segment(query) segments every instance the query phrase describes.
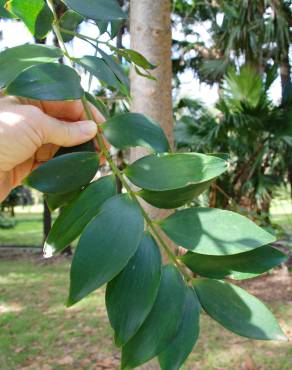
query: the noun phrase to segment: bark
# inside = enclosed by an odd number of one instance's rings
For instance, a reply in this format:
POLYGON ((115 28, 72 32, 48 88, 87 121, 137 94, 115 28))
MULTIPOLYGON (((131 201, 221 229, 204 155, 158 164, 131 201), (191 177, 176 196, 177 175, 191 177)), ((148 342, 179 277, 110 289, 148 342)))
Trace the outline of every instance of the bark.
POLYGON ((45 200, 44 199, 43 205, 44 203, 43 221, 44 241, 47 237, 51 229, 52 222, 51 213, 49 209, 45 200))
MULTIPOLYGON (((170 0, 131 0, 130 5, 130 20, 131 48, 143 54, 149 61, 158 67, 152 72, 157 80, 153 81, 139 76, 132 69, 131 76, 131 94, 132 98, 131 111, 145 114, 160 123, 166 134, 172 146, 173 144, 173 124, 172 101, 172 74, 171 51, 172 38, 171 31, 171 4, 170 0)), ((155 219, 167 216, 170 212, 163 210, 159 210, 142 202, 151 218, 155 219)), ((142 149, 132 149, 130 157, 131 162, 136 160, 147 154, 147 151, 142 149)), ((140 368, 146 370, 155 369, 159 369, 158 363, 154 360, 140 368)))
MULTIPOLYGON (((130 8, 130 18, 131 48, 143 54, 149 61, 158 67, 152 72, 157 80, 153 81, 139 76, 132 69, 131 78, 131 92, 132 98, 131 111, 145 114, 160 123, 166 134, 172 146, 173 143, 173 124, 172 101, 172 79, 171 46, 172 41, 171 32, 171 23, 170 18, 171 4, 169 0, 132 0, 130 8)), ((147 210, 152 218, 160 218, 165 216, 168 212, 155 209, 154 207, 147 206, 147 210)), ((147 154, 147 151, 143 149, 133 149, 130 156, 131 162, 147 154)))

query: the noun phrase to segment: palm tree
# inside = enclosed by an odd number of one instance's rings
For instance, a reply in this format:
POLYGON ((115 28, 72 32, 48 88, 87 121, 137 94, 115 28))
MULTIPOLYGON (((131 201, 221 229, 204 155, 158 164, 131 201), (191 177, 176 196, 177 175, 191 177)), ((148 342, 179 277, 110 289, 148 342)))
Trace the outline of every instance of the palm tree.
MULTIPOLYGON (((177 123, 176 128, 176 141, 178 149, 183 147, 193 151, 229 153, 231 161, 230 172, 218 181, 219 187, 237 203, 245 206, 250 209, 257 210, 261 209, 268 210, 272 193, 275 188, 286 181, 287 172, 284 159, 287 148, 292 144, 290 133, 286 126, 288 112, 281 106, 276 106, 269 100, 269 90, 276 76, 275 68, 271 69, 264 79, 253 69, 249 66, 243 66, 238 74, 234 69, 229 71, 222 84, 222 92, 221 97, 216 107, 218 112, 214 115, 210 113, 200 102, 183 99, 176 108, 177 123)), ((219 196, 216 202, 221 202, 221 206, 227 205, 226 199, 219 196)))

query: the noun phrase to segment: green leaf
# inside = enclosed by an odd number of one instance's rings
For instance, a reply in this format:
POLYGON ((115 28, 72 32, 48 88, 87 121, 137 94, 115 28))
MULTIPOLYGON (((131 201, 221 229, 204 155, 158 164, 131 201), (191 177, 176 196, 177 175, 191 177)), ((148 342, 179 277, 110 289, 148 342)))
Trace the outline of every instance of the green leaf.
POLYGON ((25 184, 45 193, 66 193, 81 189, 82 186, 89 184, 97 172, 99 164, 98 156, 96 153, 86 152, 76 153, 63 155, 50 160, 37 168, 25 179, 25 184))
POLYGON ((112 50, 113 50, 119 55, 125 58, 128 62, 133 63, 138 66, 143 68, 145 70, 152 70, 156 68, 156 66, 150 63, 143 55, 136 51, 131 49, 119 49, 115 47, 111 46, 110 46, 112 50))
POLYGON ((223 256, 246 252, 263 246, 276 241, 275 237, 259 227, 249 219, 233 212, 229 211, 212 208, 205 208, 197 207, 176 212, 161 222, 161 226, 165 233, 177 244, 197 253, 208 255, 223 256))
MULTIPOLYGON (((79 25, 83 22, 84 18, 84 17, 75 12, 71 10, 67 10, 62 16, 60 19, 60 23, 59 24, 62 30, 66 30, 72 32, 76 32, 79 25)), ((62 37, 64 42, 71 42, 75 35, 71 35, 65 32, 61 32, 62 37)))
POLYGON ((9 18, 14 18, 16 17, 5 8, 5 4, 9 1, 7 0, 0 0, 0 18, 6 18, 11 19, 9 18))
POLYGON ((75 191, 71 192, 62 194, 45 194, 45 199, 50 210, 52 212, 55 210, 68 204, 76 198, 76 197, 79 193, 79 191, 75 191))
POLYGON ((180 207, 191 201, 207 190, 210 185, 211 185, 212 181, 207 181, 197 185, 193 185, 177 190, 161 191, 157 191, 141 190, 137 194, 150 204, 158 208, 167 209, 172 209, 180 207))
POLYGON ((212 256, 189 252, 180 258, 190 270, 202 276, 218 279, 231 278, 237 280, 241 280, 251 278, 257 276, 286 261, 288 258, 285 254, 274 248, 269 246, 265 246, 248 252, 227 256, 212 256))
POLYGON ((31 45, 27 44, 7 49, 0 53, 0 86, 5 86, 11 82, 21 72, 25 70, 25 69, 34 65, 56 61, 63 55, 61 50, 59 48, 46 46, 42 45, 31 45))
POLYGON ((199 298, 201 304, 205 311, 214 319, 227 329, 237 334, 248 338, 262 340, 285 340, 286 338, 273 315, 262 302, 239 287, 222 281, 207 279, 194 279, 194 286, 199 298))
POLYGON ((116 344, 121 346, 128 342, 135 334, 141 326, 150 312, 152 308, 157 295, 160 281, 161 271, 161 257, 158 246, 155 241, 151 236, 146 234, 143 238, 137 251, 123 271, 113 280, 108 284, 106 294, 106 302, 108 314, 110 321, 115 333, 116 344))
POLYGON ((78 237, 89 222, 97 215, 102 204, 109 198, 113 197, 116 193, 116 182, 114 176, 106 176, 91 184, 84 190, 80 194, 75 200, 62 210, 52 227, 45 243, 44 249, 44 253, 47 257, 60 252, 78 237))
POLYGON ((76 72, 71 68, 62 64, 48 63, 46 64, 40 64, 29 68, 25 70, 16 77, 16 79, 11 82, 6 89, 6 93, 9 95, 14 95, 39 100, 55 101, 72 100, 78 100, 85 94, 80 84, 80 78, 76 72))
POLYGON ((83 233, 79 241, 73 260, 71 267, 70 282, 70 294, 68 302, 68 307, 79 301, 90 293, 111 280, 120 273, 137 250, 143 235, 144 227, 144 220, 138 205, 131 200, 125 195, 118 195, 107 200, 102 206, 98 215, 92 220, 83 233))
POLYGON ((110 22, 110 38, 112 39, 116 37, 120 31, 125 21, 126 20, 116 20, 118 21, 114 21, 110 22))
POLYGON ((128 92, 130 88, 130 85, 129 78, 126 74, 124 70, 121 66, 112 55, 109 55, 105 53, 102 49, 98 48, 97 49, 103 59, 106 63, 111 69, 117 77, 125 87, 126 91, 128 92))
POLYGON ((127 15, 121 9, 116 0, 81 0, 83 1, 77 0, 63 0, 66 5, 70 8, 79 13, 86 18, 91 19, 98 21, 107 21, 123 19, 127 19, 127 15))
POLYGON ((160 126, 149 118, 139 113, 125 113, 113 117, 106 121, 102 126, 104 135, 112 145, 119 149, 126 149, 126 148, 139 146, 148 148, 156 152, 166 152, 170 149, 168 141, 163 131, 160 126))
POLYGON ((186 290, 183 279, 177 269, 173 265, 163 266, 160 286, 157 297, 151 312, 135 336, 123 347, 122 354, 122 369, 127 369, 136 367, 146 362, 154 357, 164 350, 174 337, 182 321, 182 317, 184 306, 186 290))
POLYGON ((41 39, 45 38, 48 33, 52 28, 53 19, 53 15, 47 4, 44 0, 10 0, 8 4, 8 10, 21 19, 25 24, 29 30, 35 37, 37 39, 41 39))
POLYGON ((108 21, 96 21, 96 23, 99 29, 100 35, 104 34, 107 30, 109 23, 108 21))
POLYGON ((227 170, 227 165, 225 161, 219 158, 196 153, 177 153, 173 154, 150 155, 142 158, 126 168, 125 172, 129 179, 136 185, 141 188, 154 191, 165 191, 184 188, 193 185, 197 185, 215 178, 227 170))
POLYGON ((120 89, 120 85, 119 81, 116 76, 104 61, 102 58, 100 58, 93 56, 85 56, 80 59, 75 59, 76 62, 80 65, 87 71, 94 76, 99 80, 116 89, 120 89))
POLYGON ((167 346, 166 350, 159 354, 159 362, 162 370, 179 370, 191 352, 198 338, 199 334, 199 327, 200 305, 196 294, 193 289, 187 287, 184 310, 181 324, 177 333, 170 345, 167 346))
POLYGON ((91 152, 96 153, 96 150, 95 145, 93 140, 91 140, 87 142, 76 146, 70 147, 61 147, 57 152, 55 155, 55 157, 57 157, 66 154, 74 153, 87 152, 91 152))

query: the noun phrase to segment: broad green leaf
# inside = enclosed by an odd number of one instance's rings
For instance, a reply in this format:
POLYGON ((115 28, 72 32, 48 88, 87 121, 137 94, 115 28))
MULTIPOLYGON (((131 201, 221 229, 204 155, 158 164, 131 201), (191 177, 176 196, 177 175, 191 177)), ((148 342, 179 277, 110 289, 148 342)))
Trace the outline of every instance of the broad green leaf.
POLYGON ((71 192, 62 194, 45 194, 45 199, 50 210, 52 212, 57 209, 61 207, 63 207, 73 201, 79 193, 79 191, 75 191, 71 192))
POLYGON ((130 85, 129 79, 124 70, 121 66, 112 55, 109 55, 105 53, 102 49, 98 48, 97 49, 103 59, 106 63, 111 69, 117 77, 125 87, 126 90, 129 91, 130 85))
POLYGON ((9 18, 14 18, 16 17, 5 8, 5 4, 9 1, 7 0, 0 0, 0 18, 6 18, 11 19, 9 18))
POLYGON ((177 269, 173 265, 163 266, 160 286, 157 297, 152 310, 135 336, 123 347, 122 354, 122 369, 134 368, 146 362, 154 357, 164 350, 174 337, 182 321, 182 317, 184 306, 186 290, 183 279, 177 269))
POLYGON ((62 51, 58 48, 41 45, 34 45, 27 44, 7 49, 0 53, 0 86, 5 86, 15 79, 16 76, 27 68, 35 65, 57 61, 62 55, 62 51))
POLYGON ((54 63, 47 63, 33 66, 25 70, 21 73, 10 83, 6 89, 6 93, 9 95, 14 95, 39 100, 55 101, 72 100, 78 100, 85 94, 80 84, 80 78, 74 70, 66 65, 54 63))
POLYGON ((7 8, 11 12, 22 20, 25 24, 29 30, 35 37, 37 39, 41 39, 45 38, 49 31, 52 29, 53 15, 47 4, 45 0, 9 0, 7 8))
POLYGON ((247 218, 233 212, 219 209, 197 207, 176 212, 161 222, 161 226, 165 233, 177 244, 194 252, 206 255, 223 256, 236 254, 250 251, 276 241, 275 237, 264 230, 247 218))
POLYGON ((66 5, 73 10, 79 13, 86 18, 91 19, 98 21, 109 21, 113 20, 126 19, 127 15, 121 9, 116 0, 97 0, 99 1, 93 0, 63 0, 66 5))
POLYGON ((126 148, 139 146, 144 147, 156 152, 166 152, 170 149, 168 141, 163 131, 160 126, 149 118, 139 113, 125 113, 113 117, 106 121, 102 126, 104 134, 108 141, 114 146, 119 149, 126 149, 126 148))
POLYGON ((59 24, 62 30, 61 34, 64 42, 68 42, 72 40, 74 37, 74 35, 71 35, 63 31, 64 30, 72 32, 76 32, 77 29, 79 25, 83 22, 84 18, 79 14, 71 10, 67 10, 62 16, 60 19, 60 23, 59 24))
POLYGON ((107 200, 102 206, 99 213, 86 228, 79 241, 73 260, 71 267, 70 282, 70 294, 68 302, 68 307, 79 301, 90 293, 111 280, 120 273, 137 250, 143 235, 144 227, 144 220, 137 204, 131 200, 125 195, 118 195, 107 200))
POLYGON ((184 188, 193 185, 197 185, 215 178, 227 170, 227 165, 225 161, 219 158, 196 153, 168 153, 170 154, 153 155, 147 156, 142 158, 126 168, 125 173, 134 184, 141 188, 153 191, 165 191, 184 188))
POLYGON ((25 180, 25 184, 45 193, 57 193, 61 194, 70 192, 81 189, 82 186, 89 184, 97 172, 99 164, 98 156, 96 153, 87 152, 75 153, 63 155, 50 160, 37 168, 25 180))
POLYGON ((116 344, 122 346, 130 340, 142 325, 152 308, 157 295, 160 281, 161 271, 161 257, 158 246, 155 241, 151 236, 146 234, 143 238, 136 253, 131 259, 123 271, 113 280, 108 284, 106 294, 106 302, 108 314, 110 321, 115 333, 116 344))
POLYGON ((161 191, 141 190, 137 194, 150 204, 158 208, 167 209, 172 209, 180 207, 191 201, 208 189, 212 181, 208 181, 195 185, 191 185, 181 189, 175 190, 161 191))
POLYGON ((93 56, 85 56, 79 59, 75 59, 76 62, 80 65, 87 71, 97 78, 99 80, 105 83, 111 87, 118 89, 120 88, 120 84, 119 81, 116 76, 104 61, 102 58, 100 58, 93 56))
POLYGON ((200 305, 196 294, 193 289, 187 287, 184 310, 182 318, 182 322, 177 333, 171 343, 167 347, 164 351, 159 354, 159 362, 162 370, 179 370, 191 352, 198 338, 199 334, 199 327, 200 305))
POLYGON ((202 276, 218 279, 231 278, 237 280, 241 280, 251 278, 261 274, 280 264, 286 262, 288 257, 285 254, 274 248, 269 246, 265 246, 248 252, 227 256, 212 256, 189 252, 180 258, 190 270, 202 276))
POLYGON ((85 93, 86 99, 97 108, 104 117, 105 119, 109 118, 110 114, 107 107, 98 97, 94 97, 94 96, 86 92, 85 93))
POLYGON ((266 306, 262 302, 239 287, 222 281, 209 279, 194 279, 194 286, 199 298, 201 304, 205 311, 214 319, 227 329, 237 334, 248 338, 262 340, 285 340, 286 338, 275 318, 266 306))
POLYGON ((86 189, 82 191, 78 197, 66 207, 62 211, 54 223, 46 240, 44 248, 44 254, 50 256, 61 251, 78 237, 89 222, 97 215, 102 204, 109 198, 113 197, 116 193, 116 184, 114 176, 106 176, 97 181, 90 184, 86 189))

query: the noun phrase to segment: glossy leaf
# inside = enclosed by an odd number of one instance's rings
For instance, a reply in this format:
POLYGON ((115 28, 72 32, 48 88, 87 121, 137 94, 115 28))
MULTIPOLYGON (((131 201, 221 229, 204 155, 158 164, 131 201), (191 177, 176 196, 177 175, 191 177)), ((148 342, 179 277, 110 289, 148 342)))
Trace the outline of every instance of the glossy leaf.
POLYGON ((103 60, 104 59, 93 56, 85 56, 80 59, 76 59, 76 62, 80 65, 87 71, 97 78, 99 80, 114 88, 118 89, 120 88, 120 84, 116 76, 108 66, 103 60))
POLYGON ((251 278, 257 276, 286 261, 288 258, 284 253, 270 246, 265 246, 248 252, 227 256, 212 256, 189 252, 180 258, 190 270, 202 276, 218 279, 231 278, 237 280, 241 280, 251 278))
POLYGON ((233 212, 229 211, 212 208, 205 208, 197 207, 176 212, 161 222, 161 226, 165 233, 177 244, 197 253, 208 255, 223 256, 246 252, 276 241, 275 237, 264 230, 247 218, 233 212))
POLYGON ((72 100, 78 100, 85 94, 80 84, 80 78, 74 70, 66 65, 54 63, 48 63, 46 64, 41 64, 28 68, 18 75, 7 87, 6 92, 9 95, 14 95, 39 100, 55 101, 72 100))
POLYGON ((141 190, 137 194, 150 204, 158 208, 167 209, 172 209, 180 207, 190 202, 201 194, 208 189, 212 182, 213 181, 209 181, 194 185, 188 186, 184 188, 176 190, 161 191, 141 190))
POLYGON ((58 48, 40 45, 33 45, 27 44, 25 45, 18 46, 5 50, 0 53, 0 86, 5 86, 11 82, 21 72, 25 70, 25 69, 34 65, 56 61, 62 56, 62 51, 58 48))
POLYGON ((50 160, 37 168, 26 179, 25 184, 45 193, 59 193, 61 194, 70 192, 81 189, 82 186, 89 184, 97 172, 99 164, 98 156, 96 153, 87 152, 75 153, 63 155, 50 160))
POLYGON ((262 340, 285 340, 286 338, 275 318, 266 306, 262 302, 239 287, 219 280, 203 279, 194 279, 194 286, 199 298, 201 304, 205 311, 214 319, 227 329, 237 334, 248 338, 262 340))
POLYGON ((144 220, 138 206, 125 195, 118 195, 107 200, 100 209, 100 213, 96 216, 86 228, 79 241, 73 260, 71 267, 70 282, 70 294, 68 302, 68 307, 79 301, 90 293, 111 280, 120 273, 137 250, 143 235, 144 227, 144 220))
POLYGON ((125 173, 134 184, 141 188, 154 191, 165 191, 184 188, 193 185, 197 185, 215 178, 227 170, 227 165, 225 161, 219 158, 196 153, 170 153, 172 154, 151 155, 142 158, 126 168, 125 173))
POLYGON ((9 0, 7 8, 11 12, 22 20, 33 35, 37 39, 41 39, 45 38, 49 31, 52 29, 53 15, 47 4, 45 0, 9 0))
POLYGON ((173 265, 163 266, 160 286, 157 297, 151 312, 135 336, 123 347, 122 354, 122 369, 134 368, 146 362, 154 357, 164 350, 174 337, 182 321, 182 317, 184 306, 186 290, 183 279, 177 269, 173 265))
POLYGON ((139 113, 125 113, 113 117, 106 121, 102 126, 104 134, 108 141, 114 146, 119 149, 126 149, 126 148, 139 146, 148 148, 156 152, 166 152, 170 149, 168 141, 163 131, 160 126, 149 118, 139 113))
POLYGON ((110 321, 115 333, 116 344, 120 346, 129 341, 142 325, 152 308, 157 295, 160 281, 161 271, 161 257, 158 246, 153 238, 149 235, 145 234, 136 253, 131 259, 123 271, 113 280, 108 284, 106 294, 106 302, 108 314, 110 321))
POLYGON ((159 354, 159 362, 162 370, 179 370, 191 352, 198 338, 199 334, 199 327, 200 305, 196 294, 193 289, 187 287, 184 310, 182 318, 182 322, 173 340, 162 353, 159 354))
POLYGON ((75 11, 79 13, 86 18, 91 19, 98 21, 108 21, 122 19, 126 19, 127 17, 118 4, 117 0, 81 0, 83 1, 77 0, 63 0, 68 7, 75 11))
POLYGON ((76 197, 79 193, 79 191, 75 191, 71 192, 62 194, 45 194, 45 199, 50 210, 52 212, 57 209, 65 206, 75 199, 76 197))
POLYGON ((74 201, 64 208, 54 223, 46 240, 44 248, 44 254, 50 256, 61 251, 78 237, 86 226, 98 213, 100 208, 105 201, 116 194, 116 184, 114 176, 106 176, 91 184, 84 190, 80 194, 74 201))
POLYGON ((76 32, 79 25, 83 22, 84 18, 84 17, 77 13, 71 10, 67 10, 62 16, 60 19, 60 24, 59 22, 60 27, 62 30, 61 34, 64 42, 70 42, 74 37, 75 36, 62 31, 64 30, 72 32, 76 32))

